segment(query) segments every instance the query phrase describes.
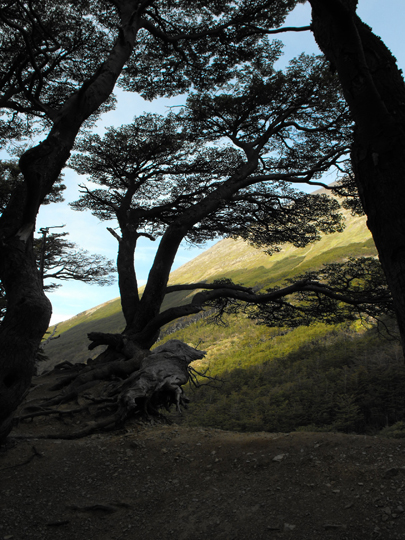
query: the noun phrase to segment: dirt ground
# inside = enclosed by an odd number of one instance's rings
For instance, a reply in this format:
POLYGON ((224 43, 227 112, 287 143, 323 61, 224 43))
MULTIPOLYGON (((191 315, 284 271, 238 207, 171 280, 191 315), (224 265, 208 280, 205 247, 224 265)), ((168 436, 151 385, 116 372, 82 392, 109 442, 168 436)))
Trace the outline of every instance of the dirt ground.
POLYGON ((12 435, 31 435, 30 439, 11 438, 8 447, 0 447, 0 540, 136 540, 175 540, 315 539, 384 540, 405 539, 405 441, 372 437, 323 433, 235 433, 212 429, 162 425, 131 424, 119 432, 92 435, 80 440, 40 439, 41 434, 78 428, 81 420, 62 420, 52 417, 39 417, 28 423, 21 423, 12 435))

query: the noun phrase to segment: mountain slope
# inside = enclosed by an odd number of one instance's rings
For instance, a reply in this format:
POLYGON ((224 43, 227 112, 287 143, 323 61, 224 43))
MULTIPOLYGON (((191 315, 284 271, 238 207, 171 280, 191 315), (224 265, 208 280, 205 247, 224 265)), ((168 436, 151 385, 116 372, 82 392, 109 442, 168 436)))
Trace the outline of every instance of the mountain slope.
MULTIPOLYGON (((279 252, 270 256, 240 240, 227 239, 222 240, 200 255, 171 273, 170 283, 187 283, 228 277, 234 281, 248 286, 259 285, 263 288, 273 286, 292 276, 312 268, 319 268, 323 264, 344 259, 350 256, 358 256, 375 255, 376 251, 370 234, 366 226, 364 217, 354 217, 345 211, 346 227, 342 233, 336 233, 322 237, 320 241, 303 248, 296 248, 290 245, 283 246, 279 252)), ((124 326, 124 321, 121 311, 119 299, 115 299, 84 312, 58 325, 57 333, 60 337, 46 345, 46 353, 51 359, 52 363, 66 360, 75 362, 84 361, 89 357, 87 333, 95 331, 110 332, 121 332, 124 326)), ((168 294, 163 307, 165 308, 187 302, 192 295, 189 291, 168 294)), ((98 353, 94 350, 93 357, 98 353)))
MULTIPOLYGON (((368 324, 364 327, 361 320, 340 325, 312 324, 308 327, 291 328, 270 328, 260 325, 243 313, 226 317, 226 326, 214 325, 205 317, 196 317, 176 321, 163 331, 160 344, 169 339, 179 339, 207 353, 204 359, 193 363, 195 382, 204 384, 196 392, 191 382, 184 388, 191 401, 186 415, 170 414, 173 420, 189 426, 215 427, 223 430, 284 432, 297 431, 334 431, 375 434, 382 430, 385 435, 405 437, 405 367, 400 343, 391 339, 396 332, 395 321, 384 320, 385 337, 380 334, 380 327, 368 324), (206 373, 210 378, 202 378, 200 373, 206 373)), ((285 279, 333 261, 341 261, 350 256, 375 255, 375 249, 364 219, 347 216, 347 226, 344 232, 323 237, 318 243, 299 249, 287 246, 271 257, 239 240, 223 240, 171 274, 171 283, 190 282, 230 277, 236 282, 265 288, 279 284, 285 279)), ((86 333, 92 330, 118 331, 124 326, 117 299, 92 309, 66 322, 63 335, 46 350, 54 363, 63 360, 78 361, 88 357, 86 333)), ((166 295, 165 307, 187 302, 193 293, 181 292, 166 295)))

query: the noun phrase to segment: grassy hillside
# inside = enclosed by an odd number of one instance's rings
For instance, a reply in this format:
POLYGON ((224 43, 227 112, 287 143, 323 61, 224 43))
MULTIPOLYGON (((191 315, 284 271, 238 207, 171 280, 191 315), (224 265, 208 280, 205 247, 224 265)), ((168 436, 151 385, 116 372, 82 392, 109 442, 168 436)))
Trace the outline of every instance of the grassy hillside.
MULTIPOLYGON (((403 436, 405 432, 405 368, 399 343, 382 338, 373 327, 364 328, 360 323, 331 326, 320 324, 294 329, 259 326, 245 316, 229 316, 226 326, 215 326, 203 318, 186 325, 173 325, 161 340, 179 339, 208 352, 204 359, 193 364, 196 370, 218 379, 197 390, 190 385, 185 391, 193 398, 188 413, 180 421, 191 426, 205 426, 241 431, 337 431, 367 433, 383 432, 395 436, 403 436)), ((375 255, 375 247, 363 219, 347 215, 345 232, 324 236, 318 243, 299 249, 287 245, 271 257, 239 240, 223 240, 171 274, 171 283, 185 283, 228 277, 239 283, 267 287, 278 284, 287 278, 330 262, 343 260, 350 256, 375 255)), ((86 334, 91 331, 119 332, 124 326, 119 300, 115 299, 78 315, 58 327, 61 337, 50 343, 46 350, 53 362, 85 360, 89 356, 86 334)), ((190 292, 168 294, 164 308, 189 301, 190 292)), ((205 384, 209 380, 198 377, 205 384)))
MULTIPOLYGON (((288 432, 294 430, 355 432, 360 433, 372 433, 405 420, 405 368, 400 343, 379 334, 375 327, 364 327, 360 323, 331 326, 321 323, 294 329, 268 328, 243 317, 230 317, 226 327, 210 326, 204 321, 199 321, 163 339, 180 339, 208 352, 205 358, 192 364, 196 370, 218 380, 214 381, 198 377, 200 383, 208 385, 196 390, 190 384, 185 393, 193 399, 182 422, 191 426, 204 426, 237 431, 265 431, 288 432)), ((405 424, 396 429, 402 435, 405 431, 405 424)))
MULTIPOLYGON (((250 246, 242 240, 225 239, 173 272, 170 277, 170 283, 187 283, 206 280, 210 281, 223 277, 228 277, 234 281, 248 286, 259 285, 263 287, 269 287, 279 283, 286 279, 311 268, 319 267, 323 264, 352 256, 371 255, 375 254, 375 248, 363 217, 353 217, 346 211, 346 227, 343 232, 324 236, 320 241, 305 248, 295 248, 289 245, 282 247, 281 251, 270 256, 261 251, 250 246)), ((47 345, 46 352, 53 362, 68 361, 84 361, 88 358, 97 355, 99 351, 88 352, 87 333, 95 331, 110 332, 121 332, 124 326, 119 299, 115 299, 84 312, 58 325, 57 333, 60 337, 47 345)), ((178 292, 166 296, 164 308, 187 302, 190 292, 178 292)))

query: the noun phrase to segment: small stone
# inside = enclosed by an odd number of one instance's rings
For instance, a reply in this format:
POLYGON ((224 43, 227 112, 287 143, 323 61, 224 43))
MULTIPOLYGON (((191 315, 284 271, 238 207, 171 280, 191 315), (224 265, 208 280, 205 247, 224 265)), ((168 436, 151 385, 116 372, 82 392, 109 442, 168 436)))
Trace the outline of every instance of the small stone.
POLYGON ((294 530, 296 527, 296 526, 291 524, 285 523, 284 524, 284 530, 285 532, 294 530))
POLYGON ((397 476, 399 473, 399 469, 394 467, 385 471, 385 472, 383 475, 384 478, 391 478, 397 476))
POLYGON ((280 462, 284 459, 285 455, 286 454, 280 454, 276 456, 275 456, 272 461, 279 462, 280 462))

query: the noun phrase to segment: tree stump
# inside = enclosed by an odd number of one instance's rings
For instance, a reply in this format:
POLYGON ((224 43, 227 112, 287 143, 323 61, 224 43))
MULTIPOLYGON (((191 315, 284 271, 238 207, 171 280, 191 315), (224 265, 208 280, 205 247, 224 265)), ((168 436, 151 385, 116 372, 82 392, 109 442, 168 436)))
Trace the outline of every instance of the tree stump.
POLYGON ((164 408, 168 411, 173 404, 180 414, 190 400, 185 395, 182 386, 188 382, 190 377, 190 363, 204 357, 207 352, 198 350, 178 340, 171 340, 151 351, 138 350, 134 358, 86 366, 81 370, 65 376, 49 390, 53 391, 63 389, 57 395, 45 400, 30 400, 17 420, 27 420, 38 416, 53 415, 77 414, 85 412, 91 415, 91 419, 80 431, 43 436, 45 438, 80 438, 93 433, 122 427, 127 419, 135 417, 143 417, 160 416, 159 410, 164 408), (62 405, 75 400, 81 407, 65 411, 62 405))

